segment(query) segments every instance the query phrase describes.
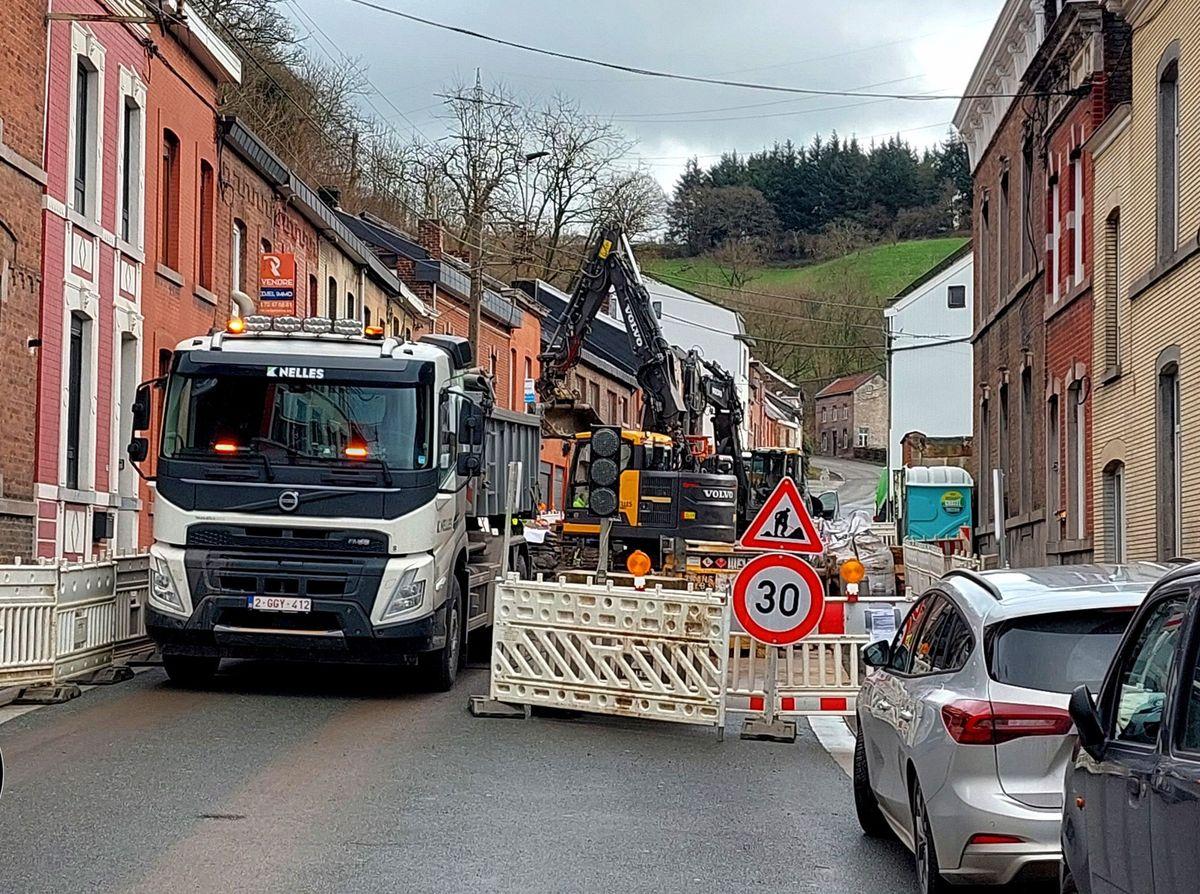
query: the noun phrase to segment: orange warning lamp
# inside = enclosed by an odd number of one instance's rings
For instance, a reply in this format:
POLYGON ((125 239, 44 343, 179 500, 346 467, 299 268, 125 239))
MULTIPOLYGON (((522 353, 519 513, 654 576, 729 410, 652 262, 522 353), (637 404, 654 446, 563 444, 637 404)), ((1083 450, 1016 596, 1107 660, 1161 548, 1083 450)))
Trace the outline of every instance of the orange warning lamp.
POLYGON ((866 577, 866 570, 864 565, 859 559, 851 557, 842 562, 839 571, 840 576, 846 583, 853 584, 858 584, 866 577))
POLYGON ((231 441, 221 440, 223 441, 218 441, 212 446, 215 452, 223 454, 233 454, 238 452, 238 445, 231 441))
POLYGON ((242 334, 245 330, 245 320, 241 317, 231 317, 227 322, 226 331, 231 334, 242 334))
POLYGON ((626 558, 626 567, 629 573, 636 577, 643 577, 647 575, 651 569, 652 565, 650 557, 643 551, 639 550, 635 550, 626 558))
POLYGON ((368 451, 365 445, 357 444, 352 444, 345 447, 344 453, 348 458, 355 459, 362 459, 368 457, 368 451))
POLYGON ((366 326, 363 331, 366 338, 375 339, 382 339, 384 335, 384 328, 381 326, 366 326))

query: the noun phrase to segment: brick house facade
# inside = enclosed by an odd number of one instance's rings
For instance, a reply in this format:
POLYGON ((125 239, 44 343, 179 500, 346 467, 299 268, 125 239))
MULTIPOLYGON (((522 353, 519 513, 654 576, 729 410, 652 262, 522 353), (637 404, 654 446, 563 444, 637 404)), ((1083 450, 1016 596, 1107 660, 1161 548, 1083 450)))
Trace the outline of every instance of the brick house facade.
POLYGON ((0 41, 6 49, 0 57, 0 377, 6 386, 0 400, 0 562, 7 562, 18 556, 27 559, 33 555, 36 508, 34 500, 34 434, 36 422, 37 345, 42 279, 42 191, 48 179, 43 167, 46 36, 44 0, 12 0, 0 6, 0 41))
MULTIPOLYGON (((222 200, 218 174, 221 164, 217 124, 217 99, 221 87, 240 81, 241 70, 237 55, 206 26, 195 8, 189 8, 187 20, 152 26, 151 38, 157 50, 150 54, 149 78, 154 88, 149 91, 145 129, 146 163, 145 200, 145 267, 142 282, 142 310, 145 336, 142 340, 142 379, 160 376, 168 372, 174 347, 185 338, 207 332, 227 319, 231 259, 229 239, 218 238, 218 207, 222 200)), ((153 492, 142 483, 141 542, 149 543, 153 516, 153 492)), ((155 401, 153 419, 161 418, 161 392, 155 401)), ((158 426, 148 433, 151 444, 158 444, 158 426)))
POLYGON ((1101 3, 1069 3, 1049 26, 1045 41, 1028 69, 1027 80, 1040 94, 1082 90, 1083 94, 1049 100, 1049 121, 1040 140, 1046 154, 1045 325, 1045 385, 1044 389, 1047 556, 1050 563, 1090 562, 1093 554, 1093 502, 1091 485, 1093 381, 1099 378, 1092 367, 1094 255, 1092 233, 1094 182, 1092 160, 1084 145, 1116 104, 1129 100, 1128 56, 1129 28, 1119 17, 1105 11, 1101 3))
POLYGON ((819 455, 853 457, 856 450, 871 449, 886 450, 888 431, 888 411, 887 384, 879 373, 861 373, 836 379, 817 393, 814 399, 816 435, 816 451, 819 455))
MULTIPOLYGON (((144 27, 100 22, 56 21, 49 23, 45 165, 47 176, 44 200, 42 292, 37 397, 36 554, 40 557, 88 558, 110 547, 131 548, 136 542, 137 484, 120 448, 123 421, 140 373, 137 348, 142 335, 142 272, 146 246, 143 208, 148 75, 144 27)), ((132 12, 127 3, 74 0, 56 5, 56 11, 101 15, 132 12)))
POLYGON ((977 548, 984 554, 998 553, 998 537, 1006 538, 1008 560, 1015 566, 1038 566, 1046 562, 1046 419, 1042 411, 1045 386, 1045 318, 1046 178, 1045 151, 1039 137, 1048 113, 1046 99, 1030 97, 1025 74, 1046 33, 1048 4, 1008 0, 977 64, 954 122, 967 144, 973 172, 974 290, 974 449, 969 468, 977 484, 977 548), (1005 484, 1000 518, 995 518, 992 469, 1002 469, 1005 484), (985 92, 1001 95, 982 99, 985 92))

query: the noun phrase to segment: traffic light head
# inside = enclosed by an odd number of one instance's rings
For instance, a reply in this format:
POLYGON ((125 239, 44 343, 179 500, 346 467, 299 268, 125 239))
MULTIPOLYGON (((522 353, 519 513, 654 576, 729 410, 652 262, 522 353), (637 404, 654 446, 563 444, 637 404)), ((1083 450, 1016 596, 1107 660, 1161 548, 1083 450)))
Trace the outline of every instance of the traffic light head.
POLYGON ((615 427, 595 427, 590 438, 590 460, 587 473, 589 493, 588 507, 591 514, 600 517, 615 516, 619 510, 619 486, 621 471, 621 438, 620 429, 615 427))

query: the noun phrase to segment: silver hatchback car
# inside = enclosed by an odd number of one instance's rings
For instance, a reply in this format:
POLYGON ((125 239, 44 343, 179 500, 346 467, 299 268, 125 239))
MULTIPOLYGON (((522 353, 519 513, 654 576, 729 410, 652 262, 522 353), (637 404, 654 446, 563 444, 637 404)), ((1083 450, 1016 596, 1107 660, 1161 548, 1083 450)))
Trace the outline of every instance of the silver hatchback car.
POLYGON ((1081 682, 1097 688, 1129 620, 1155 580, 1168 570, 1164 565, 1121 566, 1067 566, 1024 571, 952 572, 916 601, 893 641, 873 643, 863 653, 870 669, 857 703, 858 728, 854 764, 854 794, 859 821, 867 835, 895 834, 914 852, 920 890, 929 894, 952 884, 1005 884, 1016 879, 1057 876, 1065 770, 1075 739, 1067 709, 1070 693, 1081 682))

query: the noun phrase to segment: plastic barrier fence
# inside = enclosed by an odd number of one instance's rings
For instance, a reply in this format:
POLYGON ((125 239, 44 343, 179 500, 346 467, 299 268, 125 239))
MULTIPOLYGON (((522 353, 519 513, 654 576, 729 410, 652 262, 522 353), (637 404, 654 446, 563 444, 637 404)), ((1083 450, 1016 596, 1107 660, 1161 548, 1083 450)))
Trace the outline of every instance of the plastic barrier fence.
POLYGON ((497 585, 491 668, 490 698, 501 702, 587 711, 603 714, 724 727, 726 670, 729 653, 729 605, 724 593, 656 588, 642 591, 612 584, 519 580, 513 575, 497 585))

